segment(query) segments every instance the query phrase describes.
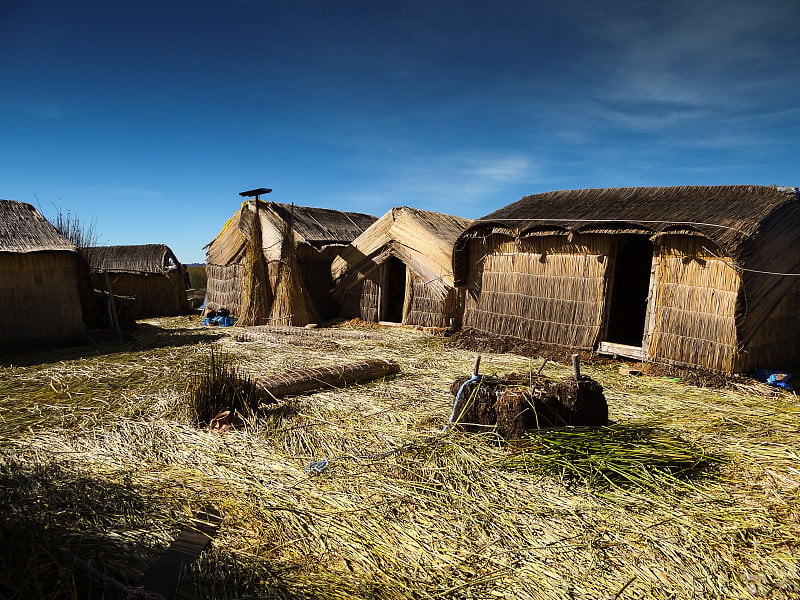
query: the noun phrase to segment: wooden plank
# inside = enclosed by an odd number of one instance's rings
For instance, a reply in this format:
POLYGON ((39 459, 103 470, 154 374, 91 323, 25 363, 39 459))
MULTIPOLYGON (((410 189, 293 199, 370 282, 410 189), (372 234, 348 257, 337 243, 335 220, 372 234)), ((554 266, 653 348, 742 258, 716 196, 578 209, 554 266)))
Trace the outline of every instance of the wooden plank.
POLYGON ((644 356, 644 351, 642 347, 633 346, 609 342, 600 342, 597 352, 601 354, 637 359, 642 360, 644 356))
POLYGON ((160 595, 168 599, 173 596, 177 588, 184 569, 198 558, 214 537, 222 520, 221 516, 212 506, 196 513, 191 523, 181 532, 155 564, 153 564, 143 576, 138 585, 148 592, 160 595))

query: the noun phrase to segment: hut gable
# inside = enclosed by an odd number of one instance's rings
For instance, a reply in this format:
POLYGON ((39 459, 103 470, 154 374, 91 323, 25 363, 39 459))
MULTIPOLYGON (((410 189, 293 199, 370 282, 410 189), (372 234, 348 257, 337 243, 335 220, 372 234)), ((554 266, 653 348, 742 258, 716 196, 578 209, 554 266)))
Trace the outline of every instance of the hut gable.
POLYGON ((83 341, 87 335, 83 318, 83 300, 88 290, 86 279, 86 263, 73 244, 64 237, 30 204, 8 200, 0 200, 0 312, 9 316, 0 331, 0 351, 15 351, 29 346, 70 344, 83 341))
MULTIPOLYGON (((263 251, 269 260, 279 260, 284 226, 292 222, 292 234, 295 244, 308 246, 319 252, 329 246, 344 246, 364 232, 376 219, 371 215, 320 208, 296 206, 260 201, 258 214, 261 226, 263 251)), ((239 263, 243 260, 247 241, 251 236, 255 211, 255 201, 249 201, 242 204, 241 209, 228 221, 215 239, 205 247, 207 251, 206 263, 221 266, 228 266, 239 263)))
POLYGON ((452 250, 454 242, 471 221, 450 215, 397 206, 385 214, 341 252, 331 266, 335 297, 346 304, 346 294, 360 296, 360 317, 372 320, 396 320, 401 315, 403 323, 411 324, 445 326, 455 309, 453 297, 452 250), (402 313, 397 311, 394 318, 385 318, 390 311, 387 306, 393 302, 387 296, 392 294, 400 296, 398 302, 405 304, 402 313), (404 264, 405 276, 402 271, 393 278, 406 281, 392 292, 392 273, 400 269, 404 264), (423 303, 429 306, 422 310, 423 303))
POLYGON ((62 235, 30 204, 16 201, 0 199, 0 252, 26 253, 31 252, 55 251, 76 252, 76 247, 62 235))
POLYGON ((648 360, 727 371, 740 371, 767 365, 778 368, 800 365, 800 322, 790 316, 800 289, 800 244, 796 243, 800 222, 800 195, 797 188, 740 185, 568 190, 527 196, 474 222, 456 241, 453 256, 454 284, 468 289, 464 325, 492 333, 580 349, 609 349, 648 360))

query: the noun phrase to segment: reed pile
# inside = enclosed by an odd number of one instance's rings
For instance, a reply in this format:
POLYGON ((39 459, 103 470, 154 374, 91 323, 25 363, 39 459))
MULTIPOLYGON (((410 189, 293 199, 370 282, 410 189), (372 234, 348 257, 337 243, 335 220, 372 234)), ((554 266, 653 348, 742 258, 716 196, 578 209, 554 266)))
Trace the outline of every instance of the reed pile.
MULTIPOLYGON (((371 339, 336 338, 340 347, 333 350, 236 342, 229 331, 203 329, 198 319, 150 320, 138 335, 158 335, 159 344, 104 344, 92 357, 68 354, 19 357, 0 368, 0 538, 0 596, 24 598, 100 598, 99 586, 62 557, 61 547, 125 584, 135 584, 197 510, 210 504, 225 517, 209 551, 186 573, 178 596, 182 598, 598 598, 795 598, 799 592, 800 411, 795 396, 753 384, 723 391, 704 390, 659 378, 621 376, 616 365, 582 364, 582 371, 603 384, 612 422, 605 427, 541 430, 510 450, 493 436, 443 429, 453 405, 448 383, 471 370, 475 356, 419 331, 370 329, 371 339), (186 378, 203 370, 211 347, 233 356, 237 372, 248 375, 378 357, 399 362, 403 374, 393 379, 287 398, 224 434, 192 426, 183 395, 186 378)), ((510 355, 484 355, 481 372, 494 375, 539 370, 532 360, 510 355)), ((554 379, 567 377, 572 367, 548 362, 542 374, 554 379)))

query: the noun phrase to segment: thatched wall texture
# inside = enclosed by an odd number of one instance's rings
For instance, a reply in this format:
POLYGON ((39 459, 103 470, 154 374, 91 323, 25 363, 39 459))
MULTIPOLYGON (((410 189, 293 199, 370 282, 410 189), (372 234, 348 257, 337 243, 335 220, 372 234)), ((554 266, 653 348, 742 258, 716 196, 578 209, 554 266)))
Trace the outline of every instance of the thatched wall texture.
MULTIPOLYGON (((332 299, 330 269, 331 262, 341 249, 359 235, 376 220, 374 216, 363 214, 258 201, 258 219, 261 229, 261 247, 268 266, 268 278, 270 305, 264 309, 272 321, 302 325, 311 317, 325 319, 335 315, 337 308, 332 299)), ((226 307, 238 318, 248 273, 247 244, 253 235, 256 212, 255 200, 243 203, 241 207, 225 225, 214 241, 206 246, 207 292, 207 305, 212 308, 226 307)))
POLYGON ((62 345, 82 342, 86 337, 86 327, 83 320, 82 298, 87 297, 86 264, 74 246, 67 240, 30 204, 0 199, 0 314, 4 314, 4 323, 0 331, 0 352, 14 351, 43 344, 62 345))
POLYGON ((405 207, 397 207, 390 210, 350 244, 332 263, 331 271, 334 287, 334 296, 341 304, 341 316, 348 318, 357 316, 368 321, 387 321, 419 326, 448 327, 452 318, 459 322, 463 308, 463 292, 454 290, 452 271, 452 247, 460 233, 471 223, 468 219, 405 207))
POLYGON ((608 347, 615 317, 624 321, 625 301, 634 288, 626 279, 637 279, 636 285, 644 285, 641 314, 631 311, 630 319, 643 319, 638 341, 626 341, 644 360, 730 372, 748 371, 758 367, 796 369, 800 364, 800 319, 796 319, 800 281, 800 244, 795 243, 800 225, 800 195, 797 189, 762 186, 686 186, 666 188, 629 188, 561 191, 528 196, 475 222, 455 243, 453 262, 455 284, 468 291, 463 325, 485 332, 586 350, 608 347), (632 263, 641 271, 634 277, 627 270, 632 263))
POLYGON ((190 308, 187 298, 188 277, 185 268, 168 246, 161 244, 110 246, 86 248, 84 252, 90 265, 92 284, 96 289, 107 291, 106 276, 115 295, 135 297, 134 318, 140 318, 181 315, 189 312, 190 308))
POLYGON ((587 350, 594 346, 602 323, 602 312, 610 238, 598 235, 578 236, 570 243, 564 235, 529 238, 519 242, 506 236, 495 234, 483 240, 476 240, 473 250, 483 257, 482 268, 474 270, 476 277, 468 290, 463 326, 528 340, 540 340, 559 345, 587 350))

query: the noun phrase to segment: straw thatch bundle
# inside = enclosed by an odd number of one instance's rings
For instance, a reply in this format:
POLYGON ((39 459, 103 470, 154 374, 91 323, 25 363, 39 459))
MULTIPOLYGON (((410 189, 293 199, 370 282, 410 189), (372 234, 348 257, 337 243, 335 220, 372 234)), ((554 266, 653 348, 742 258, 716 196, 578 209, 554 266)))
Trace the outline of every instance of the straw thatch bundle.
POLYGON ((83 250, 90 267, 92 283, 96 289, 108 291, 107 284, 111 285, 111 294, 135 297, 134 318, 139 319, 148 317, 175 316, 188 313, 191 307, 187 299, 188 277, 185 266, 179 261, 173 251, 165 244, 145 244, 140 245, 105 246, 90 247, 83 250))
POLYGON ((257 326, 268 322, 269 314, 269 308, 272 304, 272 291, 270 286, 268 268, 265 256, 261 250, 262 246, 262 233, 260 219, 256 218, 257 213, 248 213, 243 216, 253 222, 249 227, 244 228, 244 232, 249 234, 246 245, 246 258, 240 310, 237 324, 241 326, 257 326))
MULTIPOLYGON (((293 313, 319 314, 320 318, 332 317, 330 264, 340 249, 364 231, 376 219, 369 215, 259 201, 257 215, 261 238, 261 253, 265 259, 270 294, 261 299, 267 306, 258 309, 285 324, 293 313), (303 297, 307 309, 292 309, 299 297, 303 297), (296 282, 302 282, 303 291, 296 289, 296 282), (280 305, 273 310, 272 304, 277 299, 280 305)), ((248 252, 248 241, 254 238, 253 230, 256 225, 256 201, 249 201, 242 204, 241 208, 225 225, 214 241, 206 246, 207 305, 212 308, 226 307, 237 318, 241 316, 241 303, 249 286, 248 281, 251 264, 261 267, 248 252)))
POLYGON ((30 204, 0 199, 0 314, 4 315, 3 325, 0 329, 0 351, 13 351, 23 347, 45 344, 68 344, 83 341, 86 336, 86 327, 83 320, 83 312, 89 298, 88 268, 85 261, 74 246, 65 238, 30 204))
POLYGON ((284 321, 291 325, 303 326, 315 320, 316 314, 312 303, 306 291, 304 279, 301 272, 291 226, 293 219, 282 226, 281 258, 277 266, 277 273, 274 296, 270 311, 270 320, 274 322, 284 321))
POLYGON ((452 319, 460 319, 464 295, 454 289, 452 273, 452 247, 459 234, 470 224, 469 220, 440 213, 419 210, 407 207, 395 207, 381 217, 347 247, 333 262, 331 268, 335 297, 342 305, 341 316, 348 318, 358 317, 367 321, 392 321, 410 325, 437 327, 447 327, 452 319))
POLYGON ((723 372, 747 371, 759 366, 788 369, 800 367, 800 324, 790 318, 800 289, 800 247, 794 242, 800 222, 800 206, 798 189, 760 186, 686 186, 667 188, 622 188, 552 192, 526 197, 475 222, 455 243, 453 263, 455 283, 468 291, 463 324, 478 331, 584 350, 595 350, 680 366, 695 366, 723 372))
POLYGON ((343 387, 347 385, 383 378, 400 373, 400 367, 398 363, 392 360, 366 359, 358 362, 342 364, 332 366, 292 370, 279 374, 256 379, 255 383, 258 389, 265 393, 267 397, 273 398, 298 394, 310 391, 343 387))

